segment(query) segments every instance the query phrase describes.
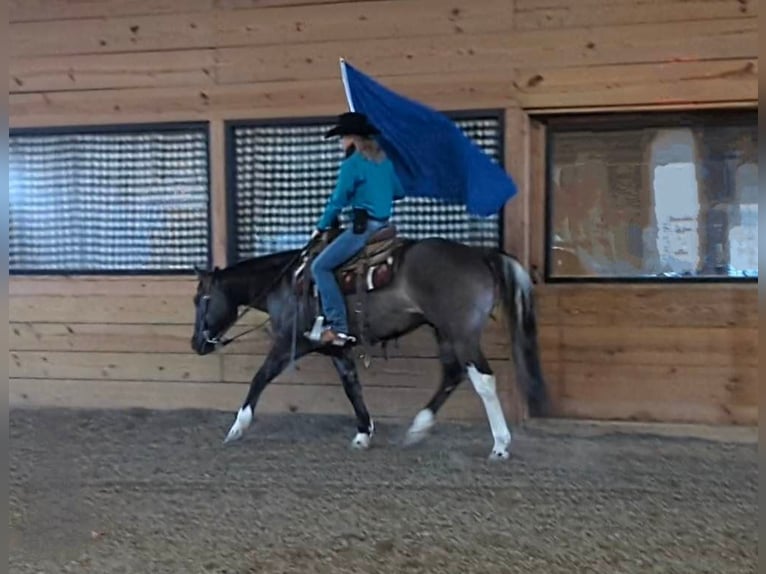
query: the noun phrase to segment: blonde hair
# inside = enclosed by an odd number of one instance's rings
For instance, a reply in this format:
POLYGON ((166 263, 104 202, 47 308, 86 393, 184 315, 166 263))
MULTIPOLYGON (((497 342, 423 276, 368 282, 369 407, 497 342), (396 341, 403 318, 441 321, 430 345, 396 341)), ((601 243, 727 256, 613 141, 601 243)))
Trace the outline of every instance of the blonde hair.
POLYGON ((383 161, 386 157, 385 153, 374 138, 370 137, 357 136, 353 136, 354 144, 357 150, 369 160, 377 162, 383 161))

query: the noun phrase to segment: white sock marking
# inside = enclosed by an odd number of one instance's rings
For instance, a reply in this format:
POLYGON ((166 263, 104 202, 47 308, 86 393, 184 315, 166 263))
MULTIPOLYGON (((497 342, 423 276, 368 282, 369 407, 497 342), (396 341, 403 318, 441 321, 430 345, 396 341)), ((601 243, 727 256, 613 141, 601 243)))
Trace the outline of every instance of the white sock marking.
POLYGON ((352 447, 358 449, 367 449, 370 444, 370 435, 363 433, 357 433, 352 441, 352 447))
POLYGON ((508 447, 511 441, 511 434, 508 428, 496 390, 496 380, 493 375, 480 373, 473 365, 468 365, 467 373, 477 393, 482 399, 494 439, 494 446, 491 454, 492 458, 508 458, 508 447))
POLYGON ((435 423, 435 418, 433 412, 429 409, 425 408, 418 412, 407 432, 405 439, 405 444, 411 445, 416 443, 423 439, 431 428, 435 423))
POLYGON ((359 449, 365 449, 369 448, 370 442, 372 437, 374 433, 374 422, 372 418, 370 420, 369 434, 360 432, 357 433, 351 443, 352 448, 359 449))
POLYGON ((435 419, 432 411, 426 408, 421 410, 414 419, 410 428, 410 432, 423 432, 428 430, 435 424, 435 419))
POLYGON ((224 442, 229 442, 241 438, 244 432, 251 424, 253 416, 252 408, 249 405, 242 408, 238 411, 237 417, 230 430, 224 442))

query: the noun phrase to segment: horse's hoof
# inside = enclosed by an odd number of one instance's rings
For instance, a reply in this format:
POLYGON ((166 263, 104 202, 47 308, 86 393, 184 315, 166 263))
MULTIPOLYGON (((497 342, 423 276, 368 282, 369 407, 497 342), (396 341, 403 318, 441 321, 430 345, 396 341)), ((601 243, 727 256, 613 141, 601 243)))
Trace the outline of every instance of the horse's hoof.
POLYGON ((240 439, 243 433, 232 428, 228 433, 223 442, 223 444, 228 444, 235 441, 240 439))
POLYGON ((239 439, 243 436, 244 432, 250 425, 252 421, 253 415, 252 407, 248 406, 240 409, 236 419, 229 431, 223 443, 227 444, 239 439))
POLYGON ((499 449, 494 447, 488 458, 491 461, 495 461, 506 460, 510 458, 510 454, 507 448, 499 449))
POLYGON ((353 439, 351 445, 352 449, 359 450, 365 450, 369 448, 370 444, 370 435, 365 433, 357 433, 353 439))
POLYGON ((404 440, 404 446, 406 447, 414 445, 420 442, 428 436, 432 427, 435 425, 435 419, 433 413, 428 409, 422 409, 416 416, 406 434, 404 440))
POLYGON ((415 445, 421 442, 430 434, 428 430, 414 430, 410 429, 407 432, 403 440, 402 445, 405 447, 410 447, 415 445))

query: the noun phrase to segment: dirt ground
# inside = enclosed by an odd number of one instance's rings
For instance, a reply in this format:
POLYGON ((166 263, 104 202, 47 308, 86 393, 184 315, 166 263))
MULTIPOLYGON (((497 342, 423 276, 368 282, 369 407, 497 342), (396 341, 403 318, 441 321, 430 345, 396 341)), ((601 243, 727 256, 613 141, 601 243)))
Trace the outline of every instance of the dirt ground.
POLYGON ((619 433, 581 425, 535 423, 516 431, 512 459, 499 463, 485 460, 492 444, 487 424, 463 425, 440 423, 425 443, 406 450, 399 446, 406 424, 379 422, 372 449, 358 453, 348 448, 354 430, 352 417, 290 415, 259 418, 241 442, 223 447, 222 440, 232 421, 231 413, 199 412, 12 410, 10 421, 10 572, 15 573, 306 573, 611 573, 756 573, 757 556, 757 448, 755 444, 619 433))

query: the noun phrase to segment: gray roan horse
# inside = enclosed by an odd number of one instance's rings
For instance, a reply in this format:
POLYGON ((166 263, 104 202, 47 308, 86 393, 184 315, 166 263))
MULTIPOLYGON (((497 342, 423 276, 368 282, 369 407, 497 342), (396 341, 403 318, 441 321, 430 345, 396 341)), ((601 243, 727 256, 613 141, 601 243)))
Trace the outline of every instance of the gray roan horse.
MULTIPOLYGON (((351 334, 368 345, 384 344, 425 325, 433 330, 442 367, 441 383, 432 398, 415 417, 404 443, 414 443, 426 436, 440 408, 467 374, 484 405, 494 441, 490 459, 505 459, 509 457, 510 433, 496 391, 496 379, 481 349, 480 338, 496 304, 504 306, 511 336, 517 383, 521 388, 531 416, 542 416, 548 411, 548 396, 540 365, 533 288, 529 275, 515 258, 497 249, 474 247, 439 238, 416 240, 399 237, 391 226, 372 237, 363 252, 336 271, 347 297, 351 334), (358 310, 363 309, 364 322, 353 320, 358 310)), ((357 418, 357 433, 352 442, 354 448, 368 448, 374 427, 363 398, 352 347, 319 346, 303 335, 311 328, 319 308, 309 275, 311 245, 302 250, 292 250, 249 259, 220 270, 197 272, 199 280, 195 296, 196 318, 191 344, 194 351, 203 356, 230 342, 222 337, 238 319, 240 307, 253 308, 268 313, 273 341, 270 351, 253 378, 248 393, 224 442, 239 439, 250 425, 261 393, 291 362, 313 352, 331 357, 357 418)))

